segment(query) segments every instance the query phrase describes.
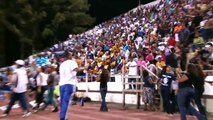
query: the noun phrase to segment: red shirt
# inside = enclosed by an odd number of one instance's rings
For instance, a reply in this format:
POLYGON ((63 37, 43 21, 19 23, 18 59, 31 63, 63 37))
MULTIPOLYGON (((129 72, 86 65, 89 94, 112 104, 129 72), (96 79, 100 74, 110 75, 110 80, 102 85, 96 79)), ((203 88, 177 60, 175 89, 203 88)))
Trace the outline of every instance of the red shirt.
POLYGON ((161 60, 165 62, 166 62, 166 56, 163 54, 161 54, 161 60))
POLYGON ((171 36, 167 42, 169 46, 173 46, 174 47, 176 43, 175 39, 172 37, 171 36))

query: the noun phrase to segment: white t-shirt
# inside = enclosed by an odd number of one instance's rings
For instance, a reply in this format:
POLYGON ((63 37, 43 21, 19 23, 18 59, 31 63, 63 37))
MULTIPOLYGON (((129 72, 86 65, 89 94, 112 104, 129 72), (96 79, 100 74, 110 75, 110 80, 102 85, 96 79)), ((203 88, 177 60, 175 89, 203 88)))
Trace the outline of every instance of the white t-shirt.
POLYGON ((59 69, 60 77, 59 86, 66 85, 64 84, 69 84, 76 85, 77 81, 77 75, 76 77, 77 72, 73 70, 75 69, 79 66, 78 65, 76 61, 72 60, 67 60, 65 61, 61 64, 59 69))
POLYGON ((125 53, 125 57, 128 58, 130 53, 130 51, 128 49, 125 53))
POLYGON ((138 42, 139 46, 143 40, 142 37, 137 37, 136 40, 138 42))
POLYGON ((137 64, 134 60, 129 62, 125 65, 129 68, 129 72, 128 75, 137 75, 138 71, 137 66, 137 64))
POLYGON ((15 81, 17 78, 18 81, 17 86, 14 87, 13 90, 15 93, 22 93, 27 91, 27 89, 28 79, 26 70, 23 68, 19 68, 15 70, 14 69, 15 76, 16 74, 15 81))
POLYGON ((179 34, 177 32, 175 35, 175 41, 179 42, 179 34))
POLYGON ((39 74, 36 79, 37 81, 37 86, 47 86, 47 82, 48 78, 49 75, 44 73, 39 73, 39 74))

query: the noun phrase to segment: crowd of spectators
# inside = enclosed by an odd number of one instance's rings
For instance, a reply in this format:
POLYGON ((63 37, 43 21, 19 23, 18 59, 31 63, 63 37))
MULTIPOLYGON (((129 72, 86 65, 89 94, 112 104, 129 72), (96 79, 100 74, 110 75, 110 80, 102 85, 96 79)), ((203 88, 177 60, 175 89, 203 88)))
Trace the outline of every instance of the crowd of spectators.
POLYGON ((199 62, 205 70, 212 69, 213 54, 212 56, 213 20, 212 1, 206 0, 198 1, 200 0, 162 0, 160 3, 154 6, 141 6, 134 10, 116 17, 103 23, 84 33, 76 35, 69 35, 69 38, 64 42, 59 43, 37 55, 30 57, 30 65, 35 59, 38 66, 47 65, 53 63, 57 65, 63 60, 63 51, 69 50, 77 54, 76 58, 79 64, 80 65, 84 65, 86 61, 90 66, 88 72, 95 75, 103 67, 110 69, 117 73, 121 72, 121 68, 128 62, 129 57, 134 57, 134 59, 140 63, 142 59, 146 67, 152 60, 159 69, 162 69, 162 66, 169 65, 173 68, 180 66, 182 70, 185 70, 186 64, 190 61, 199 62))

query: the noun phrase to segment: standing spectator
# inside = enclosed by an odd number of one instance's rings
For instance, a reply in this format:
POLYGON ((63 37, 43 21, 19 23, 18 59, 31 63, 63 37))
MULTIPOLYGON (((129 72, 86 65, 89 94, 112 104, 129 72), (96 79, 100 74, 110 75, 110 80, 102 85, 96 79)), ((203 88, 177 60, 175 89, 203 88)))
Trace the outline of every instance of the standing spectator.
MULTIPOLYGON (((159 72, 158 71, 157 67, 155 66, 155 62, 156 61, 152 60, 148 63, 150 64, 146 67, 156 75, 158 75, 159 72)), ((155 77, 151 74, 149 75, 153 78, 155 77)))
POLYGON ((140 56, 139 60, 137 61, 137 65, 140 67, 142 65, 146 67, 147 67, 147 65, 146 61, 145 61, 143 56, 140 56))
POLYGON ((148 50, 148 54, 145 59, 146 61, 150 61, 154 59, 154 56, 151 50, 148 50))
POLYGON ((107 93, 107 83, 109 80, 109 71, 107 69, 103 69, 98 79, 100 79, 97 81, 100 81, 100 92, 102 101, 101 104, 100 111, 105 112, 109 111, 108 110, 105 98, 107 93))
POLYGON ((73 59, 71 59, 72 57, 69 51, 65 51, 64 55, 65 57, 65 61, 61 63, 59 70, 60 76, 59 84, 60 88, 60 120, 64 120, 66 119, 66 115, 71 96, 75 91, 77 80, 77 75, 76 77, 77 71, 81 70, 86 69, 86 67, 82 68, 78 68, 78 66, 77 62, 73 59))
POLYGON ((193 80, 195 80, 193 86, 194 84, 195 94, 195 102, 198 108, 199 112, 207 118, 206 113, 206 111, 203 105, 202 106, 201 98, 203 94, 204 90, 204 82, 205 76, 200 66, 199 65, 195 65, 195 68, 197 69, 194 69, 193 74, 195 75, 195 79, 193 80))
POLYGON ((152 79, 149 75, 148 71, 144 70, 143 73, 143 83, 144 81, 143 90, 143 94, 142 99, 145 105, 144 111, 148 110, 152 110, 154 99, 154 93, 155 85, 153 81, 152 80, 152 79))
POLYGON ((66 112, 67 112, 70 99, 71 95, 73 94, 76 83, 76 73, 78 73, 74 70, 76 70, 78 66, 76 61, 71 60, 71 56, 69 52, 67 50, 64 54, 65 56, 65 60, 61 65, 59 69, 60 77, 59 85, 60 87, 60 116, 60 120, 65 120, 66 118, 66 112))
POLYGON ((163 101, 163 106, 165 110, 169 116, 173 116, 174 111, 171 97, 172 96, 171 91, 171 87, 172 81, 176 80, 176 78, 174 74, 172 72, 172 68, 169 66, 165 66, 165 68, 164 66, 161 74, 160 77, 162 81, 161 82, 160 91, 163 101))
MULTIPOLYGON (((136 61, 133 60, 133 57, 130 57, 130 59, 128 63, 126 65, 128 73, 128 75, 130 78, 129 77, 128 80, 129 83, 133 82, 134 83, 135 83, 136 82, 136 78, 131 78, 132 77, 130 76, 134 76, 138 75, 138 67, 136 61)), ((133 87, 132 88, 132 84, 130 84, 129 85, 129 89, 136 89, 136 85, 134 84, 133 83, 133 87)))
POLYGON ((177 69, 176 72, 178 80, 179 85, 179 89, 177 99, 178 104, 180 112, 181 118, 181 120, 187 120, 186 116, 188 112, 196 116, 198 120, 205 120, 203 115, 202 115, 190 104, 190 100, 194 98, 195 94, 195 92, 193 88, 194 77, 193 71, 196 69, 193 64, 188 64, 187 69, 187 73, 182 75, 181 76, 181 71, 177 69))
POLYGON ((27 90, 27 86, 28 82, 27 72, 24 67, 25 63, 23 60, 18 60, 14 63, 16 63, 17 69, 14 70, 14 79, 11 79, 11 84, 13 84, 13 92, 11 96, 9 104, 3 114, 2 117, 4 117, 8 116, 9 113, 12 107, 18 99, 21 106, 22 107, 24 112, 23 117, 26 117, 30 115, 31 114, 28 110, 27 100, 25 94, 27 90))
POLYGON ((190 33, 190 32, 187 26, 187 24, 183 24, 182 27, 182 29, 179 34, 179 39, 181 44, 183 44, 183 46, 189 46, 187 45, 191 44, 189 40, 188 41, 190 33))
POLYGON ((172 67, 173 68, 177 68, 178 62, 177 57, 175 53, 175 49, 173 48, 171 48, 170 53, 170 54, 166 56, 166 65, 168 65, 172 67))

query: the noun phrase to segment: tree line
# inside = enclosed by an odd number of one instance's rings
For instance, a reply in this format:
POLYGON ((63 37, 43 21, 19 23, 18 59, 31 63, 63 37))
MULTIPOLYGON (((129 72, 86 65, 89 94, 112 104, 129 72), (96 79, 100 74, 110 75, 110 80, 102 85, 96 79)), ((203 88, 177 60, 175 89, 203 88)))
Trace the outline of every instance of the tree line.
POLYGON ((6 57, 5 61, 7 65, 7 59, 13 56, 17 58, 24 58, 31 54, 35 51, 39 51, 43 49, 47 46, 50 46, 58 42, 66 39, 70 33, 77 34, 83 32, 95 22, 95 18, 91 17, 88 13, 89 5, 87 0, 1 0, 0 3, 0 61, 3 65, 3 59, 6 57), (20 52, 20 56, 15 56, 20 52))

